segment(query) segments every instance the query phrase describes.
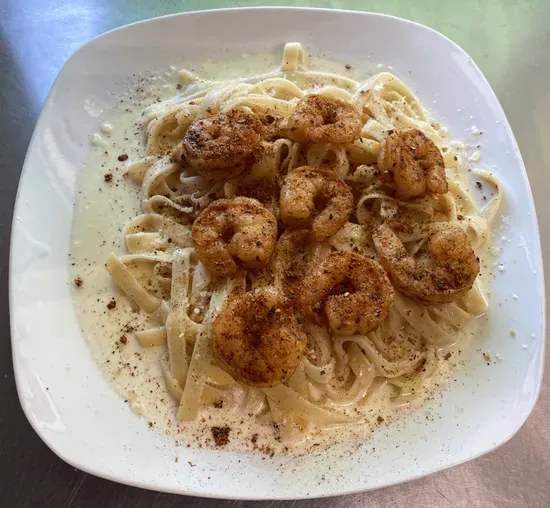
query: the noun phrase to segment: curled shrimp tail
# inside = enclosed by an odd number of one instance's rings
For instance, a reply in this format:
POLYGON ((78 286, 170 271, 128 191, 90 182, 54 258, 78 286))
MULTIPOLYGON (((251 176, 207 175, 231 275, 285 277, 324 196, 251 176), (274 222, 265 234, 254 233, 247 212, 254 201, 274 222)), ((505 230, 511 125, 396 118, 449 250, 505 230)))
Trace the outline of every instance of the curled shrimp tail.
POLYGON ((263 268, 268 264, 277 240, 277 222, 273 214, 256 200, 243 197, 239 197, 231 199, 221 199, 214 202, 205 209, 194 222, 192 228, 192 234, 193 244, 198 256, 210 273, 218 277, 231 276, 236 273, 239 266, 250 269, 263 268))
POLYGON ((427 136, 417 129, 405 131, 389 131, 384 139, 380 143, 380 150, 378 158, 379 169, 384 172, 383 179, 395 188, 397 198, 401 200, 407 200, 428 195, 436 195, 448 193, 448 185, 445 170, 445 164, 441 153, 438 148, 427 136))
POLYGON ((333 235, 347 222, 353 210, 353 194, 345 182, 335 173, 329 170, 307 166, 296 169, 288 175, 281 190, 280 201, 280 212, 282 221, 290 228, 303 228, 308 229, 314 241, 321 242, 333 235))
POLYGON ((416 258, 409 254, 402 242, 389 226, 381 225, 373 233, 373 242, 382 264, 389 274, 396 289, 412 299, 425 304, 435 304, 452 302, 464 295, 472 287, 479 272, 479 260, 473 250, 465 232, 458 228, 450 229, 433 234, 428 241, 427 251, 416 258))
POLYGON ((225 305, 213 324, 213 344, 214 350, 220 360, 228 369, 234 377, 247 384, 262 387, 274 386, 284 382, 291 376, 298 366, 306 350, 307 338, 297 320, 295 311, 291 302, 278 289, 271 287, 263 287, 250 292, 233 296, 225 305))
POLYGON ((349 335, 356 333, 366 333, 376 327, 384 320, 393 301, 393 288, 383 268, 378 262, 352 252, 338 252, 330 255, 317 267, 312 270, 304 279, 299 299, 300 305, 305 314, 322 324, 327 324, 334 333, 349 335))
POLYGON ((225 180, 235 177, 253 164, 261 152, 264 129, 262 122, 257 118, 255 114, 247 110, 235 109, 223 114, 209 115, 195 121, 190 125, 182 142, 181 149, 181 162, 184 167, 189 167, 209 178, 215 180, 225 180))
POLYGON ((359 111, 352 105, 332 97, 310 94, 301 99, 296 106, 288 122, 287 136, 293 140, 306 143, 350 143, 359 138, 362 126, 362 120, 359 111))

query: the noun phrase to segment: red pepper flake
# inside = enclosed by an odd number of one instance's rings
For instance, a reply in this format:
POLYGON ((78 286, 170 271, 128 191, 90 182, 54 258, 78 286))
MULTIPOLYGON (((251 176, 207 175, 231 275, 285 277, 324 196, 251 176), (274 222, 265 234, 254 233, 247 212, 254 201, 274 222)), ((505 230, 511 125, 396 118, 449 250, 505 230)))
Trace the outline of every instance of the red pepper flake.
POLYGON ((113 310, 116 306, 116 300, 114 298, 107 304, 107 308, 110 310, 113 310))
POLYGON ((481 190, 483 189, 482 183, 478 181, 475 182, 477 187, 481 190))
POLYGON ((81 277, 77 277, 74 279, 74 283, 77 288, 81 288, 83 284, 83 279, 82 281, 81 277))
POLYGON ((377 417, 377 422, 380 424, 384 422, 384 418, 383 418, 380 416, 377 417))
POLYGON ((104 181, 107 182, 111 182, 113 177, 114 176, 110 173, 106 173, 104 176, 104 181))
POLYGON ((124 335, 122 335, 120 339, 120 343, 125 344, 123 345, 127 344, 127 337, 124 335))
POLYGON ((118 158, 119 161, 122 162, 126 161, 128 159, 128 155, 126 154, 121 154, 123 155, 119 155, 118 158))

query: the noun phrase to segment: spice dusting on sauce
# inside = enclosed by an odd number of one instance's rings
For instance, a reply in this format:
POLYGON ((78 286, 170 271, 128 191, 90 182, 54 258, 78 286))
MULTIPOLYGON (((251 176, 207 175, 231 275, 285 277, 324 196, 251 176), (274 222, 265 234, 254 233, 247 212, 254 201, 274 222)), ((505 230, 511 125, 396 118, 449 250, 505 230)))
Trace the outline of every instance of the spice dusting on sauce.
POLYGON ((212 427, 211 431, 215 442, 216 446, 226 446, 229 442, 229 434, 231 429, 226 426, 224 427, 212 427))

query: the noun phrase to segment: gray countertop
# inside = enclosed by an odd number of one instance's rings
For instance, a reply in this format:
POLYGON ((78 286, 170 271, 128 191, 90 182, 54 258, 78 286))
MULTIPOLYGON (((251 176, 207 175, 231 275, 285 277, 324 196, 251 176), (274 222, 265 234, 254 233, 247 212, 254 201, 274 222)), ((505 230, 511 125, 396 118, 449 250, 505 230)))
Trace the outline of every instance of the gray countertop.
MULTIPOLYGON (((3 304, 0 308, 1 349, 0 360, 0 507, 170 507, 175 506, 206 507, 276 506, 284 503, 269 502, 259 503, 199 499, 156 493, 116 484, 83 473, 62 462, 41 441, 25 419, 16 394, 10 350, 8 302, 8 261, 11 218, 20 171, 38 114, 58 71, 73 52, 98 34, 119 26, 147 18, 181 11, 230 6, 271 5, 283 2, 245 0, 240 2, 225 2, 221 0, 71 0, 0 0, 1 53, 0 58, 0 134, 2 183, 0 187, 0 284, 3 304)), ((546 0, 464 0, 460 1, 341 0, 309 2, 292 0, 288 4, 369 10, 402 16, 435 28, 462 46, 476 61, 495 90, 511 123, 527 168, 536 203, 545 259, 550 255, 550 102, 550 3, 546 0)), ((402 507, 550 508, 550 389, 547 375, 538 404, 522 429, 507 443, 494 452, 470 462, 410 483, 354 496, 285 503, 297 507, 402 507)))

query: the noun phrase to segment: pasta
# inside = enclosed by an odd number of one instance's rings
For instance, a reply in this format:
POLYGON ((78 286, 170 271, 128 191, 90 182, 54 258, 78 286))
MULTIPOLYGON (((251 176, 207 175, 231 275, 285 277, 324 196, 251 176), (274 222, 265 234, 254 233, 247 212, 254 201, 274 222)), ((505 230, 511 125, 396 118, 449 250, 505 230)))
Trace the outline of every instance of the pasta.
MULTIPOLYGON (((366 404, 380 387, 391 387, 394 406, 408 405, 417 398, 441 362, 447 347, 468 342, 477 317, 487 312, 488 300, 472 260, 471 281, 449 293, 422 280, 417 289, 407 288, 393 258, 382 253, 377 228, 389 227, 411 260, 422 260, 435 249, 435 238, 463 234, 463 241, 480 257, 490 242, 490 229, 501 205, 502 191, 497 180, 488 172, 476 171, 476 177, 495 190, 493 198, 479 211, 469 192, 463 150, 432 117, 413 92, 397 77, 384 71, 360 83, 343 76, 306 70, 301 44, 286 44, 280 70, 266 75, 226 82, 202 80, 188 71, 181 73, 186 84, 175 98, 150 106, 143 114, 147 156, 128 165, 126 177, 140 187, 140 215, 128 223, 125 233, 125 255, 110 254, 105 265, 113 280, 135 307, 150 318, 151 328, 134 333, 141 348, 164 348, 160 361, 166 389, 178 405, 177 418, 182 421, 195 420, 203 407, 220 401, 263 423, 275 423, 282 433, 295 438, 313 427, 347 425, 359 421, 356 408, 366 404), (308 342, 297 363, 274 384, 254 383, 228 366, 213 339, 231 300, 271 286, 300 303, 314 309, 309 317, 303 307, 297 310, 301 323, 279 322, 281 327, 299 326, 308 342), (212 221, 222 238, 226 227, 223 215, 239 198, 243 215, 258 203, 286 229, 274 247, 267 247, 269 234, 277 235, 276 221, 268 231, 256 231, 264 217, 230 226, 243 236, 264 234, 261 242, 265 252, 251 244, 232 254, 235 267, 216 269, 220 257, 207 261, 200 249, 213 249, 211 237, 199 246, 198 217, 214 202, 219 207, 212 221), (332 315, 327 301, 320 304, 327 318, 319 318, 319 303, 304 289, 294 289, 287 273, 316 284, 313 268, 322 266, 321 275, 337 267, 340 259, 357 267, 328 288, 325 297, 340 298, 332 315), (345 327, 334 322, 366 309, 368 300, 359 298, 347 306, 345 299, 366 290, 356 284, 360 273, 375 283, 370 292, 381 290, 386 302, 370 321, 345 327), (313 223, 307 225, 301 200, 308 191, 298 187, 297 178, 308 179, 304 189, 312 189, 313 176, 324 201, 313 223), (427 179, 414 189, 407 172, 421 158, 427 179), (214 146, 220 138, 228 140, 222 152, 214 146), (319 107, 329 108, 335 118, 328 120, 319 107), (417 137, 404 140, 403 132, 415 132, 417 137), (301 234, 309 227, 314 242, 301 234)), ((287 297, 277 297, 277 306, 283 310, 287 297)), ((232 229, 227 242, 238 235, 232 229)))

